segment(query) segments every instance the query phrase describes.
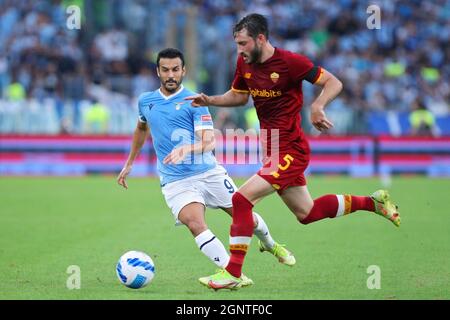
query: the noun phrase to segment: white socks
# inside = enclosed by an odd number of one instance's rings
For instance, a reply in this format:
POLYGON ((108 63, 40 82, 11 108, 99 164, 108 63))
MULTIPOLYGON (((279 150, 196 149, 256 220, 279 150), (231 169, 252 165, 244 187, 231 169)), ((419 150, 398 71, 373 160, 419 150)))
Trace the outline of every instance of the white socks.
POLYGON ((266 248, 271 249, 274 245, 274 241, 265 222, 261 216, 257 213, 253 211, 253 215, 257 220, 257 225, 255 229, 254 227, 254 233, 258 238, 264 245, 266 248))
POLYGON ((224 269, 227 265, 229 260, 229 255, 221 241, 217 237, 216 239, 215 235, 208 229, 195 237, 195 241, 197 245, 202 252, 204 254, 213 262, 219 267, 224 269))
MULTIPOLYGON (((225 268, 229 261, 229 255, 222 242, 208 229, 195 237, 195 241, 200 250, 214 263, 221 268, 225 268)), ((253 212, 254 217, 256 217, 257 221, 257 225, 254 229, 254 233, 267 249, 273 248, 275 242, 274 241, 265 222, 261 216, 257 213, 253 212)))

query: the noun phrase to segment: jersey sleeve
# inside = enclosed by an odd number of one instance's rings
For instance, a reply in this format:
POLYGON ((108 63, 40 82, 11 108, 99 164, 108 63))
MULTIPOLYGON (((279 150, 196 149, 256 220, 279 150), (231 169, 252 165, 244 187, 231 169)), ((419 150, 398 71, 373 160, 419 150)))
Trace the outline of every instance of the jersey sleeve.
POLYGON ((142 111, 144 107, 143 102, 143 95, 140 95, 138 99, 138 118, 139 122, 146 123, 147 123, 147 120, 144 115, 142 111))
POLYGON ((323 69, 319 66, 315 66, 311 60, 305 56, 297 54, 291 54, 287 61, 288 62, 289 70, 291 76, 295 82, 301 82, 302 80, 306 80, 311 83, 316 83, 320 78, 323 73, 323 69))
POLYGON ((248 93, 249 89, 245 81, 244 74, 242 74, 242 64, 243 62, 242 57, 238 57, 236 67, 235 75, 232 84, 231 90, 238 92, 244 93, 248 93))
POLYGON ((193 108, 193 109, 194 131, 205 130, 214 130, 212 118, 207 107, 200 107, 198 108, 193 108))

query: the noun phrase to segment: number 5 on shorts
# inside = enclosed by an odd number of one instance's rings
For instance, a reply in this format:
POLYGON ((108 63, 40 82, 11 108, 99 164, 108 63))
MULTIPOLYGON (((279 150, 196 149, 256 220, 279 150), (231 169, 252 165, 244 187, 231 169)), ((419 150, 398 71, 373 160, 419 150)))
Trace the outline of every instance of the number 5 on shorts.
MULTIPOLYGON (((291 155, 287 154, 282 159, 286 162, 285 165, 278 164, 278 166, 279 170, 284 171, 288 169, 291 164, 291 163, 294 159, 291 155)), ((276 179, 277 178, 281 175, 279 173, 275 171, 276 172, 272 172, 272 177, 273 175, 276 179)))

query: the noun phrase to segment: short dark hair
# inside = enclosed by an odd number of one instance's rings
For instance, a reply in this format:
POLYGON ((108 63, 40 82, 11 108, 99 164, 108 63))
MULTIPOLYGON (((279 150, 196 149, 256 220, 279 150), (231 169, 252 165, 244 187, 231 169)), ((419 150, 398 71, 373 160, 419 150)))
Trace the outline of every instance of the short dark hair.
POLYGON ((184 67, 185 62, 184 61, 184 56, 182 52, 177 49, 173 48, 166 48, 159 52, 157 56, 157 65, 159 69, 159 63, 161 58, 166 58, 173 59, 179 57, 182 63, 182 67, 184 67))
POLYGON ((234 26, 233 31, 233 37, 238 32, 239 32, 245 28, 252 39, 256 39, 259 34, 263 34, 268 40, 269 35, 268 24, 268 20, 263 15, 254 13, 248 15, 244 17, 234 26))

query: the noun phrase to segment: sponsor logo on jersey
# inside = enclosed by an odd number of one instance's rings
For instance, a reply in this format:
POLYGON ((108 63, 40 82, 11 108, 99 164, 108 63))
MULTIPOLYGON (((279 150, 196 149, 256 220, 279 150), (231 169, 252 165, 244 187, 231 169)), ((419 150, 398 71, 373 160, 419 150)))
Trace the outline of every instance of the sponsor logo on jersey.
POLYGON ((202 115, 201 117, 201 121, 212 121, 211 115, 202 115))
POLYGON ((250 88, 250 92, 253 97, 262 97, 271 98, 278 97, 282 95, 282 93, 279 89, 278 91, 272 90, 262 89, 262 90, 250 88))
POLYGON ((249 79, 251 78, 251 73, 247 72, 244 74, 244 78, 249 79))
POLYGON ((278 73, 274 72, 272 73, 271 73, 270 77, 273 83, 274 81, 274 83, 278 82, 279 78, 280 77, 278 73))

